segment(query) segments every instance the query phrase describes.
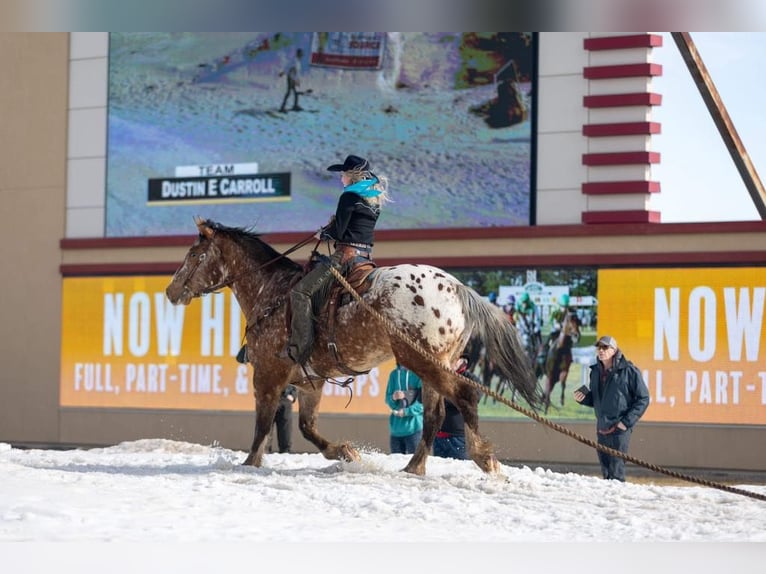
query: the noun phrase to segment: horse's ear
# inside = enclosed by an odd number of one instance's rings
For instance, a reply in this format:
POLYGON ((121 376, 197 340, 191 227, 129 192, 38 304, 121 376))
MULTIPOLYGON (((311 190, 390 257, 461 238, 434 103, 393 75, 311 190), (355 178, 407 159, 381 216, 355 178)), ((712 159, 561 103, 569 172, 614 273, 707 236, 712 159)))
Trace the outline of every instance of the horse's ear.
POLYGON ((198 216, 194 216, 194 220, 198 228, 200 234, 206 237, 207 239, 211 239, 215 233, 206 220, 198 216))

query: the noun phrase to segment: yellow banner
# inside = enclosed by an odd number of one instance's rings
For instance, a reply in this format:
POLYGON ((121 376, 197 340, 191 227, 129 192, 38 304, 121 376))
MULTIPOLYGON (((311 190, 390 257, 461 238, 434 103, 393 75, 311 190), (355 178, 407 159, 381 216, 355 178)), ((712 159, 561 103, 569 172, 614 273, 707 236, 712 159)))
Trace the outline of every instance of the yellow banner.
POLYGON ((695 269, 658 269, 600 270, 598 276, 598 333, 615 336, 624 355, 642 371, 653 398, 643 420, 693 423, 766 424, 766 343, 763 332, 766 268, 699 268, 695 269))
MULTIPOLYGON (((252 366, 237 364, 235 357, 242 343, 245 327, 244 318, 234 296, 229 290, 195 300, 188 306, 174 306, 166 299, 164 291, 171 277, 135 277, 64 278, 63 295, 60 398, 61 406, 252 411, 255 406, 252 390, 252 366)), ((320 412, 358 414, 387 414, 389 410, 384 401, 387 377, 395 365, 390 361, 355 379, 348 389, 326 383, 320 412)))

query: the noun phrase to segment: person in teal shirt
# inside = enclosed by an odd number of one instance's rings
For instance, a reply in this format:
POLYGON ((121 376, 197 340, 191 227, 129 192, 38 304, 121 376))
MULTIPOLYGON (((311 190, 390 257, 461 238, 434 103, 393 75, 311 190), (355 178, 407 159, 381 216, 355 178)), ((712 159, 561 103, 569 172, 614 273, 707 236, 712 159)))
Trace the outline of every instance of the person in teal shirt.
POLYGON ((422 381, 416 374, 397 363, 396 367, 389 376, 386 391, 385 401, 391 410, 389 420, 390 442, 390 450, 392 454, 413 454, 422 436, 424 410, 421 398, 422 388, 422 381))

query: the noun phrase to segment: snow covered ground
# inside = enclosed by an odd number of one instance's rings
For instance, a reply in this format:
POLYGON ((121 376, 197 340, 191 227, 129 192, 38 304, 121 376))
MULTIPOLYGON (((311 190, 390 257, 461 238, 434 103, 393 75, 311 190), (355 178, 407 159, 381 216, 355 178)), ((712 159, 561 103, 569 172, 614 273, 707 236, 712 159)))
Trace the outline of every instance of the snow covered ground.
MULTIPOLYGON (((83 450, 23 450, 0 442, 0 546, 28 566, 33 554, 26 543, 45 548, 52 542, 76 543, 53 547, 82 549, 84 543, 105 542, 156 549, 161 555, 180 544, 186 559, 209 544, 224 544, 225 551, 273 552, 295 561, 310 557, 292 545, 307 543, 316 561, 334 565, 338 552, 361 552, 360 559, 370 560, 371 555, 362 548, 383 549, 393 565, 403 559, 388 551, 405 543, 443 543, 430 546, 410 546, 416 564, 422 552, 447 558, 459 548, 457 565, 463 554, 475 554, 486 543, 516 543, 489 546, 487 560, 502 559, 501 564, 517 564, 522 557, 545 566, 561 560, 570 572, 582 567, 608 568, 592 552, 616 552, 618 561, 624 560, 624 544, 678 542, 682 545, 657 545, 664 552, 690 554, 693 561, 707 556, 702 567, 717 563, 706 553, 711 548, 735 548, 726 564, 736 564, 740 556, 766 557, 766 502, 702 486, 670 486, 653 483, 619 483, 571 473, 563 474, 540 468, 502 466, 501 476, 486 476, 474 463, 429 457, 426 477, 400 472, 410 457, 365 451, 359 464, 328 461, 318 454, 267 454, 263 468, 241 467, 245 454, 219 447, 155 439, 127 442, 112 447, 83 450), (751 542, 760 544, 710 546, 711 542, 751 542), (341 543, 329 552, 316 552, 330 543, 341 543)), ((100 553, 74 551, 72 560, 96 559, 100 553)), ((750 491, 766 493, 765 485, 740 485, 750 491)), ((194 560, 192 566, 201 568, 205 561, 194 560)), ((34 559, 51 558, 44 552, 34 559)))

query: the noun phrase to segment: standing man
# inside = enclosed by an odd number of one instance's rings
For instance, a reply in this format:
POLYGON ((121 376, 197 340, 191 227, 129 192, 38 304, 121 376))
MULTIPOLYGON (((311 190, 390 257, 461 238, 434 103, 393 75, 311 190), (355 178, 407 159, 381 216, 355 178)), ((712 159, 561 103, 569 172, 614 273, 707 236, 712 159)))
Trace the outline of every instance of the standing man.
POLYGON ((284 70, 280 72, 279 77, 286 76, 287 81, 286 92, 284 96, 282 104, 279 111, 283 113, 287 112, 286 106, 289 96, 293 94, 293 105, 291 109, 294 111, 302 111, 303 109, 298 104, 298 88, 300 87, 301 65, 301 60, 303 56, 303 50, 299 48, 295 51, 295 56, 284 70))
MULTIPOLYGON (((616 340, 610 336, 602 336, 596 343, 598 362, 590 366, 590 390, 582 387, 574 392, 573 396, 578 403, 594 408, 597 421, 597 438, 598 444, 627 454, 633 427, 645 412, 650 402, 649 391, 638 368, 626 358, 619 349, 616 340)), ((623 458, 610 455, 599 450, 598 457, 604 479, 625 480, 625 462, 623 458)))
MULTIPOLYGON (((278 407, 275 415, 274 424, 276 430, 279 453, 289 453, 291 448, 292 415, 293 405, 297 397, 297 388, 293 385, 289 383, 281 395, 278 407)), ((271 444, 271 438, 269 438, 269 444, 271 444)))
POLYGON ((391 409, 389 420, 390 442, 390 453, 413 454, 422 436, 424 407, 421 400, 422 382, 416 374, 401 365, 397 362, 396 367, 391 373, 388 380, 385 399, 387 404, 391 409))

